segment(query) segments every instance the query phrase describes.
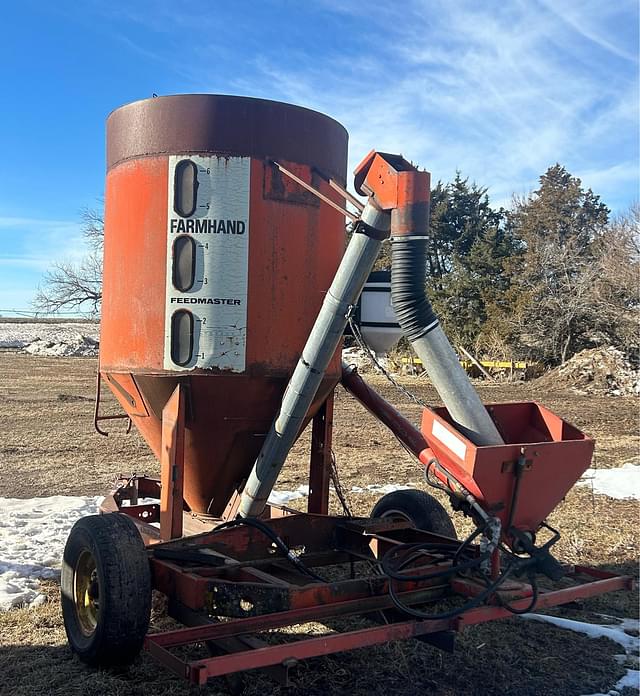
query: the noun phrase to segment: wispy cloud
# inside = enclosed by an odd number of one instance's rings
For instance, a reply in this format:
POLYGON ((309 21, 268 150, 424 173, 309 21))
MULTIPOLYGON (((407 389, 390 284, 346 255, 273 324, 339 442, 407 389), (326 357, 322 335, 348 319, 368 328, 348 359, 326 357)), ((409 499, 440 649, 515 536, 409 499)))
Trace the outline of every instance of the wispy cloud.
POLYGON ((400 152, 432 171, 434 179, 450 179, 458 170, 488 187, 495 203, 507 203, 513 193, 530 191, 546 168, 559 160, 573 173, 588 172, 604 187, 597 192, 614 208, 625 207, 637 194, 627 173, 638 158, 637 120, 638 88, 638 1, 566 0, 485 0, 408 0, 376 3, 365 11, 358 0, 318 0, 314 3, 293 3, 271 0, 255 3, 186 4, 177 0, 141 0, 137 3, 92 1, 91 21, 133 55, 172 76, 177 91, 229 92, 290 101, 323 111, 343 122, 351 136, 351 168, 372 147, 400 152), (616 181, 613 173, 623 171, 625 177, 616 181))
POLYGON ((66 230, 79 227, 76 222, 70 221, 31 217, 20 216, 0 215, 0 229, 5 228, 55 228, 61 230, 66 230))
POLYGON ((51 259, 43 256, 38 257, 20 256, 19 257, 0 255, 0 267, 7 269, 23 269, 44 272, 51 267, 51 259))
MULTIPOLYGON (((596 192, 604 190, 610 190, 614 188, 619 188, 625 185, 637 186, 638 176, 638 161, 628 161, 605 168, 595 168, 578 170, 574 173, 581 178, 584 186, 592 189, 596 192)), ((640 192, 636 187, 636 200, 631 202, 637 202, 640 198, 640 192)))
POLYGON ((610 36, 603 32, 603 27, 607 24, 602 20, 621 10, 637 7, 636 3, 622 2, 613 3, 591 2, 582 2, 578 5, 573 5, 569 2, 565 3, 552 2, 548 0, 540 0, 544 7, 583 37, 608 52, 631 63, 638 64, 638 54, 627 49, 619 43, 619 33, 614 33, 610 36))
POLYGON ((80 222, 63 220, 7 215, 0 215, 0 258, 14 258, 18 257, 37 260, 46 259, 50 265, 53 260, 77 261, 85 255, 86 247, 82 235, 82 227, 80 222))
MULTIPOLYGON (((598 192, 615 207, 625 203, 612 172, 625 171, 625 178, 638 155, 636 133, 638 90, 633 47, 624 46, 596 27, 609 25, 598 16, 611 13, 599 3, 562 4, 562 12, 544 2, 485 3, 415 2, 387 5, 383 14, 373 12, 368 30, 355 50, 345 45, 343 55, 327 54, 320 60, 311 55, 292 64, 264 55, 255 60, 256 73, 238 82, 244 90, 300 103, 325 111, 344 123, 351 134, 352 165, 372 147, 400 151, 430 169, 436 178, 449 179, 457 169, 488 186, 495 202, 507 203, 512 192, 522 192, 536 186, 538 176, 558 160, 573 172, 590 171, 603 188, 598 192), (626 63, 614 72, 594 47, 626 63)), ((324 7, 346 14, 358 12, 355 4, 341 2, 339 6, 325 0, 324 7)))
MULTIPOLYGON (((343 123, 350 133, 350 168, 372 148, 401 153, 432 172, 433 180, 450 180, 458 170, 488 188, 494 205, 508 205, 513 193, 521 195, 536 187, 540 175, 558 160, 615 209, 622 210, 638 197, 638 0, 509 0, 408 0, 374 3, 364 8, 360 0, 319 0, 309 3, 269 0, 239 3, 193 3, 182 0, 86 0, 81 13, 68 3, 49 3, 49 14, 96 43, 96 51, 86 55, 87 75, 105 101, 100 108, 118 105, 118 101, 156 93, 203 92, 235 93, 294 102, 327 113, 343 123), (112 71, 115 56, 124 59, 119 71, 112 71)), ((18 201, 0 200, 0 307, 20 289, 26 299, 53 260, 78 261, 86 253, 78 220, 56 219, 43 208, 24 217, 18 201)), ((72 187, 54 182, 49 193, 61 215, 75 218, 78 202, 72 187)), ((64 124, 96 116, 83 108, 99 97, 93 94, 77 111, 75 99, 64 99, 64 124)), ((55 163, 62 182, 75 157, 71 156, 55 163)), ((99 125, 90 137, 96 142, 102 137, 99 125)), ((65 153, 77 150, 78 142, 67 143, 65 153)))

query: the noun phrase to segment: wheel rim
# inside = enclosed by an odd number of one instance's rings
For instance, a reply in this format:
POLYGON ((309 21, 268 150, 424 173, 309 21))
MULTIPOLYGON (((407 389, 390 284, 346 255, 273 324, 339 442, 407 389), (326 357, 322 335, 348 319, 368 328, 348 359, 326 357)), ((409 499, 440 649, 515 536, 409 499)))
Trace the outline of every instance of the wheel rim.
POLYGON ((405 512, 401 510, 397 509, 391 509, 384 512, 381 516, 381 518, 391 521, 398 522, 407 522, 415 527, 415 523, 413 519, 405 512))
POLYGON ((99 600, 100 592, 96 562, 92 554, 85 550, 79 555, 74 572, 74 603, 80 629, 85 636, 90 636, 96 631, 100 610, 99 600))

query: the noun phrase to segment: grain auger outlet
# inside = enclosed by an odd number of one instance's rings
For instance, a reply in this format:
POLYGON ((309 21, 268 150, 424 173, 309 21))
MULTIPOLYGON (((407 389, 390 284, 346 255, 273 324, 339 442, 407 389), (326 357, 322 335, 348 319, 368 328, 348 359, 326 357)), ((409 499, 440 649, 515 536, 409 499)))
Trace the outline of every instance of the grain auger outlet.
POLYGON ((451 651, 456 631, 471 625, 632 586, 632 579, 589 568, 559 564, 549 553, 558 536, 544 521, 589 465, 593 440, 537 403, 482 404, 441 328, 425 293, 430 177, 400 156, 372 151, 356 169, 354 186, 363 201, 346 191, 347 133, 338 122, 308 109, 266 100, 214 95, 181 95, 142 100, 115 110, 108 118, 104 275, 99 374, 159 461, 160 477, 123 475, 103 501, 100 515, 83 518, 72 529, 65 551, 62 575, 63 613, 70 646, 84 662, 101 666, 131 662, 143 646, 166 667, 200 686, 212 677, 262 668, 284 684, 298 660, 398 639, 419 638, 451 651), (369 386, 353 367, 341 363, 342 334, 386 239, 392 246, 391 295, 398 322, 426 369, 445 406, 424 409, 417 428, 369 386), (425 472, 425 490, 397 490, 379 499, 368 517, 329 514, 335 388, 339 383, 391 432, 425 472), (294 443, 310 423, 309 490, 306 513, 272 502, 273 487, 294 443), (365 617, 356 627, 286 643, 263 640, 266 632, 308 622, 327 622, 351 616, 365 617), (168 613, 183 627, 148 634, 152 590, 166 594, 168 613), (441 500, 472 517, 475 531, 461 541, 441 500), (210 657, 181 649, 197 643, 211 647, 210 657), (345 218, 351 220, 352 233, 345 251, 345 218), (561 589, 551 582, 563 576, 561 589))

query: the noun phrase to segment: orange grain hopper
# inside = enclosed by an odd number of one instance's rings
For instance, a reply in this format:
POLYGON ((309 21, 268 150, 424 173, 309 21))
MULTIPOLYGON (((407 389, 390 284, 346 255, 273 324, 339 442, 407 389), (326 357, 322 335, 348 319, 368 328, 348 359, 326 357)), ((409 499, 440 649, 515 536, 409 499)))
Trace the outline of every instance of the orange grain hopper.
MULTIPOLYGON (((277 161, 330 198, 337 196, 326 180, 346 183, 347 133, 338 122, 310 110, 276 102, 228 96, 192 95, 148 99, 116 109, 107 120, 107 171, 105 213, 104 298, 102 308, 100 373, 156 456, 160 459, 162 410, 178 383, 184 386, 189 424, 184 441, 184 500, 192 511, 220 517, 234 491, 241 490, 279 407, 282 396, 345 248, 344 217, 283 174, 271 161, 277 161)), ((308 415, 312 417, 340 379, 340 356, 335 355, 308 415)))

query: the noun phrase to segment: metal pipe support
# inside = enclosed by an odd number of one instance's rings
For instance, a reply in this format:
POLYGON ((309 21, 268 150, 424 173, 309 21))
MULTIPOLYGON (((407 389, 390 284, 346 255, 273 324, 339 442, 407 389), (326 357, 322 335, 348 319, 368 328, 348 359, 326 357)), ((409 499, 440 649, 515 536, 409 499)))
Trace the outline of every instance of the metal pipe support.
POLYGON ((390 228, 390 213, 379 210, 370 200, 365 207, 316 320, 284 395, 279 414, 273 423, 248 479, 241 497, 238 515, 242 517, 254 517, 261 514, 291 448, 296 440, 328 365, 340 342, 351 311, 358 298, 376 260, 383 240, 388 237, 390 228))

